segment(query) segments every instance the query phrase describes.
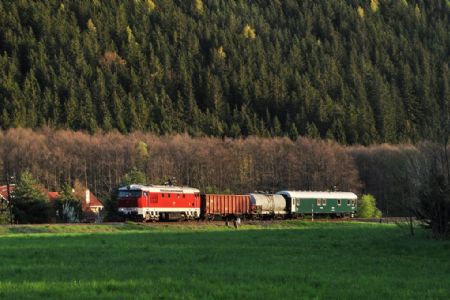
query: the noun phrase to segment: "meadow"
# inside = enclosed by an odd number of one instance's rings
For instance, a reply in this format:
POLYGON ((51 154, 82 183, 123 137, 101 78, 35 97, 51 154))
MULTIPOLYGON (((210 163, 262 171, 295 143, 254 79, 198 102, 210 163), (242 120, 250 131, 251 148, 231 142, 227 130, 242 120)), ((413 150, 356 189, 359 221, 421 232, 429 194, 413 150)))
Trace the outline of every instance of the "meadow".
POLYGON ((410 237, 407 230, 392 224, 350 223, 309 223, 296 221, 271 224, 245 225, 238 229, 209 224, 201 226, 159 225, 144 226, 137 224, 64 226, 54 225, 0 227, 0 299, 239 299, 450 299, 450 241, 436 241, 429 238, 426 232, 418 230, 416 236, 410 237))

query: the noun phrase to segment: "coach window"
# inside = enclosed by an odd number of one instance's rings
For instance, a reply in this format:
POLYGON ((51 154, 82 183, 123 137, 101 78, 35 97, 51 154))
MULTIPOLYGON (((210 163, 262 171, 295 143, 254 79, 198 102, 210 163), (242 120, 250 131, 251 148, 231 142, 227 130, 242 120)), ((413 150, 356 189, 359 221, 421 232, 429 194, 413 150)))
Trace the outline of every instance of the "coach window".
POLYGON ((177 198, 180 198, 180 194, 177 194, 177 198))
POLYGON ((164 198, 164 193, 163 194, 162 192, 161 197, 164 198))
POLYGON ((341 206, 341 199, 338 199, 337 201, 337 205, 340 206, 341 206))
POLYGON ((319 206, 321 205, 321 199, 317 199, 317 204, 316 202, 317 206, 319 206))
POLYGON ((171 194, 170 193, 167 194, 168 196, 169 199, 171 196, 171 194))
POLYGON ((327 202, 327 199, 322 199, 322 205, 325 206, 326 206, 327 202))
POLYGON ((350 206, 350 201, 352 200, 348 199, 347 202, 347 206, 350 206))
POLYGON ((182 197, 185 198, 185 194, 183 192, 182 197))

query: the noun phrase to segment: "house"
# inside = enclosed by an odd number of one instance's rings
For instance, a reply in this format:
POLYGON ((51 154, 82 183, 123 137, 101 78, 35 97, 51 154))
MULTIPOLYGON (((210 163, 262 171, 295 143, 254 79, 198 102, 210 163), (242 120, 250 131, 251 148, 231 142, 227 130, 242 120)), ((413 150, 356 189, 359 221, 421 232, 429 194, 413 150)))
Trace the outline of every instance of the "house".
POLYGON ((82 203, 82 207, 84 212, 92 212, 96 214, 99 214, 102 209, 103 211, 104 206, 103 205, 100 201, 90 190, 86 189, 84 193, 84 200, 82 203))
MULTIPOLYGON (((82 209, 84 217, 83 221, 90 222, 94 222, 97 220, 100 213, 104 207, 100 200, 88 189, 82 191, 78 191, 72 190, 76 197, 76 198, 81 200, 82 209)), ((50 202, 56 201, 59 197, 59 192, 48 192, 48 197, 50 202)))

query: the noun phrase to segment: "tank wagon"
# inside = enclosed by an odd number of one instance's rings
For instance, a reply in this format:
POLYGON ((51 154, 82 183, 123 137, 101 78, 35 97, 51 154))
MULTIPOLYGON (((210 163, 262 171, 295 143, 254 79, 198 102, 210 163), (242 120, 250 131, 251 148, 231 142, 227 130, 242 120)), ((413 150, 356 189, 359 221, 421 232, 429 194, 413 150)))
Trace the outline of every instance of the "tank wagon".
POLYGON ((124 186, 118 189, 118 201, 119 213, 128 219, 145 220, 143 221, 156 220, 166 220, 175 218, 178 219, 195 219, 200 217, 200 191, 194 188, 186 187, 151 185, 152 186, 134 185, 124 186))
POLYGON ((286 200, 282 195, 272 194, 268 194, 250 193, 250 201, 251 215, 255 217, 266 217, 283 216, 289 213, 287 205, 286 200))
POLYGON ((319 215, 346 216, 353 216, 356 212, 356 205, 357 195, 350 192, 324 192, 302 191, 281 191, 276 194, 283 196, 286 200, 288 209, 293 216, 299 216, 319 214, 319 215))

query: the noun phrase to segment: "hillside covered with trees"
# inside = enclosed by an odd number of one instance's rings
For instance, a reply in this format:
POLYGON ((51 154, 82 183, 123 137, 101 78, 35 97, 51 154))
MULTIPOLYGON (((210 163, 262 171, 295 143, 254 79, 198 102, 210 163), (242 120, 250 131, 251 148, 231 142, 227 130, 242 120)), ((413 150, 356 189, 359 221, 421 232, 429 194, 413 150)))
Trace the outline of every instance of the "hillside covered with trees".
POLYGON ((369 0, 285 1, 264 0, 252 1, 185 0, 83 1, 20 1, 6 0, 0 2, 0 128, 24 127, 35 128, 46 126, 91 132, 118 130, 122 133, 144 131, 159 135, 186 132, 193 136, 201 135, 238 137, 251 135, 268 136, 289 136, 294 139, 299 135, 334 139, 343 144, 417 141, 438 136, 444 119, 448 118, 450 92, 449 85, 449 1, 400 0, 396 1, 369 0))

